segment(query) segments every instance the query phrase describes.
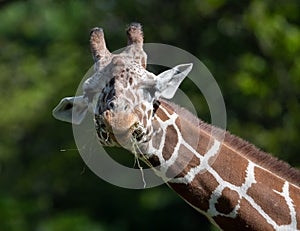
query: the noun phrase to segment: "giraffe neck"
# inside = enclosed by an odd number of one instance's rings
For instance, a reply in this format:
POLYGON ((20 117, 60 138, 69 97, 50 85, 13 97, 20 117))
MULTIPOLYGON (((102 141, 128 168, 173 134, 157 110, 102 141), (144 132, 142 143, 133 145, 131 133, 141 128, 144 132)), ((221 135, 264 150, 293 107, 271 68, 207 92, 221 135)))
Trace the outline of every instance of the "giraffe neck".
POLYGON ((252 145, 226 132, 204 123, 177 106, 160 100, 160 104, 156 109, 152 122, 153 130, 152 137, 143 152, 147 153, 148 163, 155 167, 159 175, 168 180, 167 184, 192 206, 205 215, 222 229, 231 230, 300 230, 300 173, 267 154, 260 151, 252 145), (222 140, 222 134, 224 134, 224 140, 222 140))

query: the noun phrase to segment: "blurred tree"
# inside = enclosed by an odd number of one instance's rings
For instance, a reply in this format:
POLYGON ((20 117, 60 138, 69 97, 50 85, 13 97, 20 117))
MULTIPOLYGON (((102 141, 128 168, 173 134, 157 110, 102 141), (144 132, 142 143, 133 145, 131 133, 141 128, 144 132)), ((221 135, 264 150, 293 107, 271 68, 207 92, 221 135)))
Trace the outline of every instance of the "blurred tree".
MULTIPOLYGON (((217 80, 225 98, 228 114, 228 127, 230 131, 256 144, 260 147, 289 162, 296 167, 300 167, 299 145, 300 113, 299 103, 300 93, 300 13, 298 0, 272 1, 188 0, 184 1, 132 0, 123 1, 83 0, 29 0, 24 1, 4 1, 0 2, 0 139, 0 230, 7 231, 22 230, 164 230, 168 229, 179 230, 212 230, 211 225, 201 216, 187 205, 165 186, 141 191, 118 188, 100 180, 86 168, 76 149, 70 125, 56 121, 52 118, 51 111, 61 97, 74 94, 78 84, 92 63, 88 41, 89 30, 95 26, 100 26, 105 29, 108 46, 112 51, 122 47, 127 43, 123 27, 133 21, 140 21, 144 26, 146 42, 156 42, 174 45, 191 52, 207 65, 217 80)), ((181 86, 183 90, 189 89, 189 95, 198 109, 199 116, 209 121, 209 112, 203 101, 188 81, 181 86)), ((133 161, 131 154, 122 154, 122 161, 133 161)))

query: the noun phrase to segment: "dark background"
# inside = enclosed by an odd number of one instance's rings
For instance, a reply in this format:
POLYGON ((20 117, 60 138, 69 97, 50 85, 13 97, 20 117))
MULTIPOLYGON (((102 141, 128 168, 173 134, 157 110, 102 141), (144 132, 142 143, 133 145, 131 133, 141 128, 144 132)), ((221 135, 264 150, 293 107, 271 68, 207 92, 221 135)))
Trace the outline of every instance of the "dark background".
MULTIPOLYGON (((208 67, 220 86, 225 100, 228 116, 228 130, 253 143, 264 150, 288 162, 295 167, 300 167, 300 147, 299 143, 300 115, 299 99, 300 95, 300 6, 298 0, 271 1, 198 0, 173 1, 169 0, 116 0, 110 1, 88 0, 84 1, 76 0, 53 1, 49 0, 29 0, 25 1, 0 1, 0 231, 41 231, 152 230, 215 230, 202 215, 198 214, 166 186, 143 190, 133 190, 116 187, 100 179, 86 167, 78 152, 73 137, 71 125, 55 120, 50 113, 62 97, 74 95, 81 78, 92 65, 92 60, 88 41, 90 29, 98 25, 104 28, 109 49, 113 51, 126 45, 125 27, 132 21, 139 21, 144 25, 145 42, 164 43, 179 47, 195 55, 208 67)), ((202 110, 197 114, 205 120, 209 120, 209 112, 204 105, 202 110)), ((201 97, 190 92, 194 104, 202 104, 201 97)), ((133 163, 133 157, 129 154, 123 156, 133 163)), ((184 82, 182 89, 189 89, 189 82, 184 82)))

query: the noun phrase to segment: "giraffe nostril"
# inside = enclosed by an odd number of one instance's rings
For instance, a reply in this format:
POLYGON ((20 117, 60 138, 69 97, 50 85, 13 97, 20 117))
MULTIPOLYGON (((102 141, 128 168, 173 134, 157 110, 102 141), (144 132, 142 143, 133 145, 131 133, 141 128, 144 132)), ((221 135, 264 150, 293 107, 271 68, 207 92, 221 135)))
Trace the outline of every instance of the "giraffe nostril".
POLYGON ((109 111, 105 111, 104 114, 107 119, 110 115, 109 111))

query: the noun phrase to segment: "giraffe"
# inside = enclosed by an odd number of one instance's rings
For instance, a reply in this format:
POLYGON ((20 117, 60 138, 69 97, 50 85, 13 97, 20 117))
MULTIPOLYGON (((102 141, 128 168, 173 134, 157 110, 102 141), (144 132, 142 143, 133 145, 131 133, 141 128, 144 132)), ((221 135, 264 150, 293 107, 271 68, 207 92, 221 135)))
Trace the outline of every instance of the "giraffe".
POLYGON ((221 129, 215 127, 202 121, 183 108, 168 101, 173 97, 180 84, 192 69, 192 64, 182 64, 156 75, 146 70, 147 56, 143 49, 143 33, 141 25, 137 23, 133 23, 127 28, 128 44, 125 50, 119 54, 111 54, 106 47, 103 30, 99 28, 92 29, 90 36, 91 49, 95 63, 94 65, 95 73, 84 82, 82 96, 64 98, 53 111, 54 118, 77 124, 81 122, 88 110, 94 114, 94 121, 96 130, 100 143, 104 146, 119 146, 129 150, 136 155, 165 180, 166 184, 182 197, 191 206, 204 215, 221 230, 278 230, 282 231, 293 230, 300 230, 300 173, 284 162, 280 161, 268 154, 261 151, 253 145, 221 129))

